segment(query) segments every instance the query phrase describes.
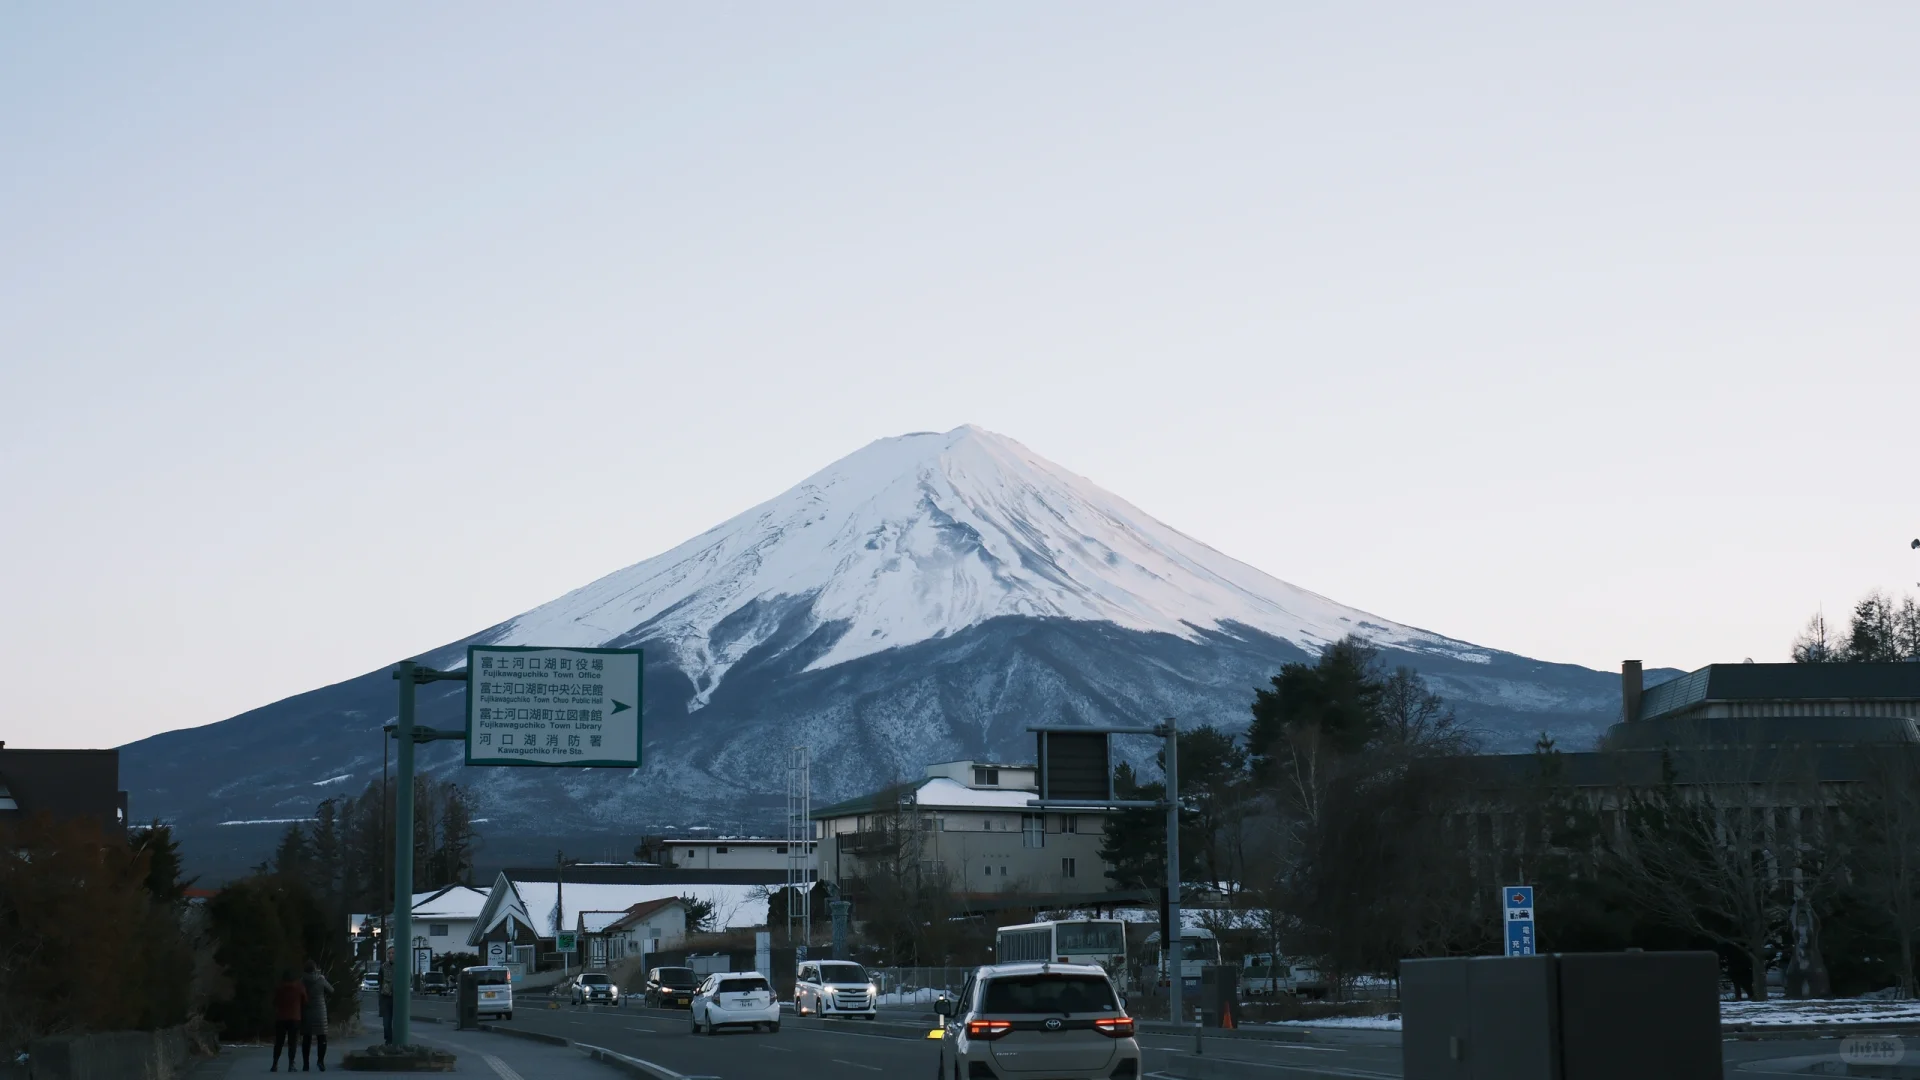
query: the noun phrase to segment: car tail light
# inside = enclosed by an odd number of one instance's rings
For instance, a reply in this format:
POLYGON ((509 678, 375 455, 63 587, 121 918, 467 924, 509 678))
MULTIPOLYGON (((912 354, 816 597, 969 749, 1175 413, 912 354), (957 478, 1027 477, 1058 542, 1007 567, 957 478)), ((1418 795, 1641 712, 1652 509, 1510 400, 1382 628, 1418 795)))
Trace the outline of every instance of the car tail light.
POLYGON ((1095 1019, 1094 1023, 1095 1028, 1103 1034, 1113 1038, 1123 1038, 1132 1036, 1135 1032, 1135 1023, 1132 1017, 1095 1019))
POLYGON ((967 1032, 970 1038, 985 1040, 991 1040, 999 1038, 1009 1033, 1012 1028, 1012 1022, 1001 1020, 972 1020, 967 1022, 967 1032))

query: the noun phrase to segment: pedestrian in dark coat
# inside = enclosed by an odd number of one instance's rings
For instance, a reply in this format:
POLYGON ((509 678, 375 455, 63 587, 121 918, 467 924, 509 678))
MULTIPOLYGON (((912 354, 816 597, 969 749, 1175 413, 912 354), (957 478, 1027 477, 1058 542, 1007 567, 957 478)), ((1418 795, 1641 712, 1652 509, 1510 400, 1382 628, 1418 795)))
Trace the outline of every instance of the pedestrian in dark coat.
POLYGON ((282 1047, 285 1047, 289 1071, 293 1071, 293 1055, 299 1039, 302 1016, 307 996, 305 988, 294 969, 284 969, 273 993, 273 1004, 275 1016, 273 1057, 270 1071, 277 1071, 282 1047))
MULTIPOLYGON (((308 960, 302 982, 307 996, 302 1022, 301 1054, 303 1071, 310 1071, 310 1051, 317 1041, 319 1071, 326 1071, 327 1032, 329 1020, 327 997, 334 989, 314 961, 308 960)), ((291 1070, 291 1054, 289 1054, 289 1065, 291 1070)))

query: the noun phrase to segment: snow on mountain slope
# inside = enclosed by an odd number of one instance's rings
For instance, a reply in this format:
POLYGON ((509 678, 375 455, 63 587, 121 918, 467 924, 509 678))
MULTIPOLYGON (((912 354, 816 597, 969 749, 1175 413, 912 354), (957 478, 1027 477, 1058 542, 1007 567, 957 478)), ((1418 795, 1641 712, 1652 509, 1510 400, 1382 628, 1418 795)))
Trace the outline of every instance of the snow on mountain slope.
POLYGON ((1371 616, 1271 577, 1163 524, 1120 498, 1036 455, 1014 440, 968 425, 943 433, 919 433, 878 440, 805 479, 794 488, 660 555, 619 571, 508 622, 498 642, 594 646, 622 639, 666 646, 697 689, 689 708, 704 706, 731 666, 772 637, 780 617, 751 618, 756 605, 784 615, 800 600, 812 625, 838 628, 838 638, 808 671, 955 633, 1002 615, 1106 621, 1128 629, 1169 633, 1185 639, 1240 623, 1312 650, 1354 631, 1384 645, 1475 661, 1486 654, 1475 647, 1371 616))

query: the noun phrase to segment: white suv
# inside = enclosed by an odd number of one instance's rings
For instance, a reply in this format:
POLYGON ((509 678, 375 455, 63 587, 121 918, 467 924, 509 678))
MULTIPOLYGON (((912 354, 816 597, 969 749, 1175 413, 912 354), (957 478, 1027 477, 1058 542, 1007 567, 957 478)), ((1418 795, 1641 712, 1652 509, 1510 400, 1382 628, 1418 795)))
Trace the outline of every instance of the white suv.
POLYGON ((876 1018, 877 990, 860 964, 843 961, 810 961, 799 965, 797 969, 794 995, 795 1013, 801 1016, 856 1016, 871 1020, 876 1018))
POLYGON ((781 1011, 768 979, 758 972, 712 974, 697 990, 690 1006, 692 1033, 714 1035, 721 1026, 742 1026, 779 1032, 781 1011))
POLYGON ((970 976, 957 998, 941 997, 935 1007, 942 1020, 939 1080, 973 1080, 980 1077, 1039 1075, 1054 1080, 1140 1080, 1142 1073, 1134 1021, 1127 1015, 1104 969, 1091 965, 1024 963, 981 967, 970 976))

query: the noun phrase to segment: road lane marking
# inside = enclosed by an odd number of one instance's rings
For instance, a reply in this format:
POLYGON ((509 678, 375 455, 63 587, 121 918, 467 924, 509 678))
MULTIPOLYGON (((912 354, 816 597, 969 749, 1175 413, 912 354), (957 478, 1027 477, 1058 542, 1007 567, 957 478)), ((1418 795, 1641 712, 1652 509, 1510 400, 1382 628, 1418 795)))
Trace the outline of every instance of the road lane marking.
POLYGON ((494 1070, 501 1080, 525 1080, 522 1076, 511 1066, 496 1056, 489 1053, 482 1052, 481 1056, 485 1063, 494 1070))
POLYGON ((882 1071, 877 1067, 849 1061, 842 1059, 833 1059, 834 1063, 867 1070, 870 1071, 882 1071))
POLYGON ((1403 1080, 1397 1075, 1350 1068, 1327 1066, 1286 1065, 1253 1061, 1242 1059, 1214 1058, 1186 1053, 1171 1055, 1191 1059, 1198 1057, 1202 1060, 1209 1060, 1231 1065, 1274 1070, 1290 1073, 1300 1073, 1315 1076, 1334 1076, 1353 1077, 1359 1080, 1403 1080))

